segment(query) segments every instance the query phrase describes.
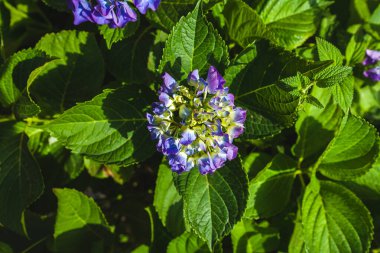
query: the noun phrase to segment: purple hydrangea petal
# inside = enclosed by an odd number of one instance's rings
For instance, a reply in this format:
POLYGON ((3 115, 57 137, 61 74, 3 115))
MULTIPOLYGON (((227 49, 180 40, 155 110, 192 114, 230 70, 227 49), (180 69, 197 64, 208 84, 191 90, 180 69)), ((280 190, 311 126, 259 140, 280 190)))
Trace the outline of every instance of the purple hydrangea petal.
POLYGON ((227 160, 227 155, 223 153, 215 153, 217 154, 213 154, 211 157, 213 163, 216 168, 217 169, 223 167, 225 163, 227 160))
POLYGON ((164 104, 158 102, 154 102, 152 105, 153 110, 154 114, 160 115, 164 113, 167 109, 164 104))
POLYGON ((172 105, 173 102, 171 98, 167 93, 163 92, 159 95, 159 99, 161 103, 162 102, 166 107, 170 107, 168 106, 172 105))
POLYGON ((108 25, 112 28, 121 28, 125 26, 128 22, 135 22, 137 19, 137 15, 133 9, 131 8, 127 2, 117 1, 115 3, 115 8, 111 11, 112 15, 112 22, 108 25))
POLYGON ((209 69, 207 78, 208 88, 209 93, 214 94, 219 90, 223 90, 225 82, 226 82, 214 66, 211 66, 209 69))
POLYGON ((180 139, 180 143, 183 145, 188 145, 192 143, 196 140, 196 136, 195 131, 190 129, 186 129, 182 134, 182 138, 180 139))
POLYGON ((148 113, 146 113, 146 117, 149 124, 153 124, 154 120, 154 116, 148 113))
POLYGON ((380 62, 380 51, 372 50, 367 49, 366 52, 366 57, 364 61, 361 63, 364 65, 371 65, 377 63, 379 60, 380 62))
POLYGON ((232 144, 229 144, 222 148, 222 152, 223 151, 226 153, 227 157, 228 160, 232 160, 236 158, 237 157, 238 147, 232 144))
POLYGON ((146 14, 147 10, 150 9, 154 11, 156 11, 161 1, 162 0, 134 0, 134 4, 139 11, 143 14, 146 14))
POLYGON ((98 4, 93 8, 100 13, 103 17, 111 19, 112 18, 112 14, 110 13, 115 7, 115 5, 109 0, 97 0, 98 4))
POLYGON ((230 137, 231 138, 233 139, 239 137, 244 131, 244 126, 239 124, 236 124, 232 126, 227 130, 227 133, 230 137))
POLYGON ((149 132, 150 132, 151 136, 152 139, 155 140, 159 139, 162 134, 161 130, 159 130, 161 129, 155 126, 149 126, 147 127, 149 132))
POLYGON ((163 144, 163 153, 166 155, 173 155, 177 154, 180 150, 180 145, 179 140, 172 137, 166 138, 163 144))
POLYGON ((68 0, 69 8, 71 9, 74 16, 74 25, 78 25, 84 22, 88 21, 93 22, 92 15, 92 7, 88 1, 86 0, 68 0))
POLYGON ((243 108, 238 107, 233 111, 232 115, 233 119, 234 122, 242 124, 245 122, 246 118, 246 110, 241 109, 243 108))
POLYGON ((364 71, 363 75, 368 78, 372 79, 374 81, 380 81, 380 67, 375 67, 377 68, 373 68, 366 71, 364 71))
POLYGON ((163 80, 163 84, 160 89, 161 92, 164 92, 168 94, 172 94, 176 89, 178 85, 175 79, 167 73, 163 73, 165 74, 162 76, 163 80))
POLYGON ((201 174, 203 175, 215 172, 216 168, 217 169, 213 163, 212 158, 211 160, 210 156, 206 156, 204 157, 200 157, 202 158, 198 159, 198 167, 201 174))

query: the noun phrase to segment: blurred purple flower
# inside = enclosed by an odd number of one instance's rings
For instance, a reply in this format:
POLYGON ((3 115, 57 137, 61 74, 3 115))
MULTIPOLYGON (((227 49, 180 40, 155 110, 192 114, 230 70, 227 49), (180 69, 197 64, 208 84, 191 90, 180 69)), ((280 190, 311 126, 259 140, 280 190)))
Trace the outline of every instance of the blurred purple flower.
POLYGON ((366 57, 364 61, 361 63, 364 65, 371 65, 376 64, 379 60, 380 62, 380 51, 373 50, 367 49, 366 52, 366 57))
POLYGON ((373 68, 366 71, 364 71, 363 75, 368 78, 372 79, 374 81, 380 81, 380 66, 373 68))
POLYGON ((226 161, 235 159, 237 156, 238 148, 232 144, 234 139, 241 135, 244 130, 244 123, 246 119, 246 111, 241 108, 234 105, 234 96, 228 92, 228 88, 224 87, 225 81, 215 67, 211 66, 208 72, 207 81, 199 77, 198 69, 191 72, 187 80, 188 86, 180 85, 167 72, 162 76, 163 80, 163 84, 159 90, 159 102, 153 103, 153 114, 147 114, 148 125, 148 129, 151 133, 153 139, 158 139, 157 150, 161 152, 168 157, 169 164, 174 172, 180 173, 191 169, 197 166, 201 174, 209 174, 224 166, 226 161))
POLYGON ((154 11, 156 11, 161 1, 162 0, 134 0, 134 4, 139 11, 143 14, 146 14, 147 10, 150 9, 154 11))

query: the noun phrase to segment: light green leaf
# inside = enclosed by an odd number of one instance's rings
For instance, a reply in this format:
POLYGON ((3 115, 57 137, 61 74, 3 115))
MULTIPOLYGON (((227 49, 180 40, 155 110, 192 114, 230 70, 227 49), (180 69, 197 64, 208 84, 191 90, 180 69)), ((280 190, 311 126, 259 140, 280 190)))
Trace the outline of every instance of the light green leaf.
POLYGON ((0 223, 6 227, 21 234, 23 233, 27 234, 23 222, 23 213, 25 209, 37 199, 42 194, 44 186, 43 180, 39 166, 29 151, 27 146, 28 138, 24 133, 25 123, 5 122, 7 123, 0 123, 0 201, 1 205, 0 212, 0 223))
POLYGON ((220 241, 225 235, 229 234, 235 224, 241 217, 246 206, 246 202, 248 195, 248 186, 247 177, 241 165, 239 159, 235 159, 216 171, 213 175, 201 175, 198 170, 194 169, 187 173, 184 173, 178 176, 178 185, 184 201, 184 217, 196 234, 206 241, 210 250, 216 241, 220 241))
POLYGON ((56 238, 61 235, 65 233, 70 231, 79 229, 84 228, 89 225, 98 225, 103 227, 108 230, 109 228, 107 221, 103 214, 101 210, 93 199, 88 197, 82 193, 76 190, 67 188, 59 189, 57 188, 53 190, 58 200, 58 207, 57 214, 54 231, 54 237, 56 238))
POLYGON ((126 87, 116 90, 107 90, 90 101, 81 103, 67 111, 48 125, 47 128, 60 142, 75 153, 82 154, 91 158, 99 162, 111 164, 114 163, 126 165, 144 160, 152 154, 154 150, 146 126, 146 120, 144 114, 145 107, 151 103, 148 99, 151 93, 148 91, 136 90, 132 87, 126 87))
POLYGON ((334 85, 339 85, 347 78, 352 74, 352 68, 347 66, 331 66, 315 74, 314 78, 317 82, 318 86, 323 88, 330 87, 334 85))
POLYGON ((373 166, 368 172, 361 176, 353 178, 352 180, 346 182, 342 182, 342 183, 354 192, 362 199, 370 199, 375 200, 377 201, 380 197, 380 156, 379 156, 373 166))
POLYGON ((261 223, 256 224, 254 220, 243 219, 235 225, 231 233, 231 237, 233 246, 233 253, 248 252, 277 252, 280 240, 280 236, 279 231, 275 228, 270 226, 268 222, 265 221, 261 223))
POLYGON ((373 228, 372 219, 369 212, 362 202, 350 191, 344 187, 330 181, 318 181, 314 178, 311 183, 307 186, 303 199, 302 208, 302 221, 306 248, 307 252, 316 253, 322 252, 329 253, 350 252, 354 253, 359 252, 368 252, 373 235, 373 228))
POLYGON ((353 34, 351 38, 348 43, 345 54, 346 56, 346 64, 349 65, 354 65, 358 63, 362 62, 365 56, 365 51, 369 46, 371 39, 372 38, 361 29, 354 34, 353 34))
POLYGON ((297 214, 293 231, 288 247, 288 252, 291 253, 306 253, 304 238, 303 226, 302 222, 301 212, 300 208, 297 212, 297 214))
POLYGON ((164 163, 162 163, 159 168, 156 184, 154 196, 153 204, 164 226, 174 235, 179 235, 184 232, 183 209, 183 205, 182 198, 177 191, 173 181, 172 170, 164 163))
POLYGON ((62 31, 58 33, 45 35, 37 44, 36 49, 43 51, 49 56, 57 59, 48 63, 33 72, 33 76, 28 81, 28 88, 31 98, 40 106, 43 111, 50 114, 61 113, 66 109, 71 107, 77 103, 89 99, 99 92, 104 76, 104 65, 103 58, 97 44, 94 36, 84 31, 62 31))
POLYGON ((30 73, 36 68, 40 66, 46 62, 46 56, 40 51, 32 49, 26 49, 18 52, 13 55, 1 66, 0 71, 0 101, 3 106, 8 106, 14 103, 19 99, 27 85, 27 81, 30 73))
POLYGON ((272 157, 269 154, 265 153, 257 152, 253 152, 243 158, 243 166, 245 170, 248 175, 249 180, 253 179, 257 174, 260 171, 265 168, 267 164, 271 161, 272 157))
POLYGON ((320 38, 316 38, 317 46, 318 53, 320 61, 333 60, 334 62, 334 64, 332 65, 341 66, 343 62, 343 56, 338 48, 337 48, 333 45, 327 41, 320 38))
POLYGON ((207 246, 206 242, 202 241, 200 238, 193 234, 188 232, 185 232, 180 236, 172 240, 169 244, 166 252, 169 253, 176 253, 180 252, 193 253, 208 253, 210 252, 207 246))
POLYGON ((273 216, 282 211, 282 210, 288 203, 296 174, 296 162, 287 156, 278 153, 274 158, 249 184, 249 196, 244 217, 257 218, 265 218, 273 216))
POLYGON ((312 2, 308 0, 285 0, 281 1, 275 0, 268 0, 259 12, 259 14, 264 23, 274 36, 278 44, 288 49, 293 49, 301 45, 316 32, 322 12, 331 2, 324 0, 317 0, 312 2))
POLYGON ((135 22, 128 22, 125 27, 121 28, 109 28, 108 25, 103 25, 98 28, 100 33, 103 37, 106 43, 108 49, 112 49, 111 48, 113 44, 122 40, 130 37, 135 34, 135 33, 139 26, 140 22, 140 18, 135 22))
POLYGON ((187 77, 189 73, 195 69, 199 69, 200 75, 205 75, 210 65, 214 65, 221 72, 223 72, 225 67, 229 64, 227 47, 225 43, 217 32, 209 22, 204 18, 201 6, 201 2, 198 3, 194 10, 185 17, 182 17, 180 21, 176 24, 167 40, 159 68, 159 72, 169 72, 176 80, 183 80, 187 77))
POLYGON ((241 46, 245 48, 257 38, 266 38, 270 39, 271 37, 270 31, 267 29, 261 18, 251 7, 241 0, 229 0, 225 6, 223 13, 226 19, 227 28, 228 32, 230 38, 235 41, 241 46))
POLYGON ((343 111, 347 113, 351 106, 354 96, 354 82, 355 80, 353 76, 349 76, 346 78, 341 82, 337 85, 330 87, 331 92, 333 96, 334 102, 340 106, 343 111))
POLYGON ((329 90, 316 87, 314 87, 312 93, 322 104, 325 108, 320 109, 311 105, 304 105, 303 110, 300 110, 299 117, 295 125, 295 128, 298 136, 296 144, 292 148, 293 154, 299 158, 301 162, 305 161, 307 165, 312 163, 318 159, 334 136, 335 131, 339 126, 343 114, 339 107, 333 103, 329 90))
POLYGON ((379 152, 379 140, 377 131, 374 127, 364 120, 358 117, 352 115, 348 115, 344 119, 341 124, 340 128, 336 135, 320 158, 320 161, 318 169, 324 175, 330 178, 338 180, 344 180, 351 179, 364 174, 371 168, 379 152))

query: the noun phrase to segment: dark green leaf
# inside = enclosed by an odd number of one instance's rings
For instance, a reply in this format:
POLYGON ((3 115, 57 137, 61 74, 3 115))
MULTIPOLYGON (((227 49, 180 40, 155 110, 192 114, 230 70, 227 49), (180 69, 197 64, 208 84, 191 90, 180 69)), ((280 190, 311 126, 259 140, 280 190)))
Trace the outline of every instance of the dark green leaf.
POLYGON ((274 158, 249 184, 249 197, 247 203, 247 208, 244 217, 263 218, 270 217, 282 211, 282 210, 288 203, 296 174, 296 162, 290 158, 282 154, 278 154, 274 158))
POLYGON ((27 233, 23 224, 23 211, 42 194, 44 186, 43 180, 39 166, 29 151, 27 146, 28 138, 23 132, 26 126, 22 123, 6 122, 8 123, 0 123, 0 201, 1 205, 0 212, 0 223, 5 226, 19 233, 27 233))

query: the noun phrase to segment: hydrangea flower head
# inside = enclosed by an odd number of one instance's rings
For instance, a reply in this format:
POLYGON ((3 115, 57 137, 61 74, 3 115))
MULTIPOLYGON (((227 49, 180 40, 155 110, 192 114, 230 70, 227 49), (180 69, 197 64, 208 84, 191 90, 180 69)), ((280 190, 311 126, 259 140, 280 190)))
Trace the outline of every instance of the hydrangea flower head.
MULTIPOLYGON (((92 1, 96 3, 96 5, 92 5, 90 0, 67 0, 70 8, 74 15, 74 24, 77 25, 87 21, 101 25, 107 24, 111 28, 121 28, 125 26, 128 22, 135 22, 137 19, 137 14, 127 2, 123 0, 95 0, 92 1)), ((135 0, 134 3, 136 7, 142 14, 146 13, 147 9, 157 10, 159 3, 160 5, 161 0, 135 0)))
MULTIPOLYGON (((380 60, 380 51, 366 49, 366 57, 362 63, 364 66, 377 64, 380 60)), ((365 70, 363 73, 364 76, 373 80, 374 81, 380 81, 380 66, 378 66, 365 70)))
POLYGON ((244 124, 246 117, 246 111, 241 108, 234 105, 234 97, 229 91, 228 87, 224 87, 225 81, 214 66, 210 66, 206 80, 199 76, 198 70, 195 70, 189 74, 187 81, 187 85, 181 85, 172 77, 167 72, 162 76, 163 83, 159 90, 159 102, 152 104, 153 114, 147 113, 148 127, 152 138, 157 140, 157 150, 167 156, 169 164, 172 170, 178 173, 190 170, 197 166, 201 174, 207 174, 212 173, 219 168, 223 167, 226 161, 236 158, 238 149, 233 143, 233 139, 238 137, 244 132, 244 124))

